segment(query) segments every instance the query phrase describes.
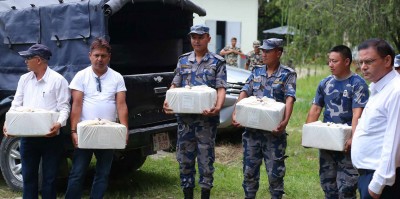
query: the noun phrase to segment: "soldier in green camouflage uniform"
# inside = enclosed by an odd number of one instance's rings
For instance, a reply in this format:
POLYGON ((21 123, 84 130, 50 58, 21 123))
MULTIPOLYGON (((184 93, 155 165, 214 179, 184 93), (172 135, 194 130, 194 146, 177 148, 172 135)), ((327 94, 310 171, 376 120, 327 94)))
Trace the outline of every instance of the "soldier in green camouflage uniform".
POLYGON ((226 47, 220 51, 221 56, 225 56, 225 60, 227 65, 238 67, 238 55, 245 56, 245 55, 238 46, 236 48, 237 38, 233 37, 231 40, 231 45, 226 47))
POLYGON ((254 50, 249 52, 246 56, 247 60, 245 65, 245 69, 248 70, 252 71, 254 67, 254 66, 258 65, 262 65, 263 64, 262 57, 262 51, 259 49, 260 45, 260 41, 257 40, 253 42, 253 46, 254 50))

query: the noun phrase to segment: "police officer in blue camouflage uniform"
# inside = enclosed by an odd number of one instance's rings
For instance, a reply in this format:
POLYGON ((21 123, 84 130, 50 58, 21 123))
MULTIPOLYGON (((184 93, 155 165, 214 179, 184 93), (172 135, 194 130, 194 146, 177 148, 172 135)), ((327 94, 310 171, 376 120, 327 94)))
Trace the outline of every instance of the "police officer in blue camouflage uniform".
MULTIPOLYGON (((323 122, 330 122, 351 125, 353 134, 359 118, 369 98, 368 86, 363 78, 351 71, 350 67, 352 60, 351 50, 347 46, 339 45, 332 48, 329 53, 329 59, 328 64, 332 74, 324 79, 319 83, 313 103, 308 114, 306 123, 317 121, 323 108, 325 109, 324 112, 323 122)), ((358 175, 357 170, 353 167, 350 154, 350 150, 352 141, 352 136, 346 142, 344 151, 319 150, 319 155, 320 169, 319 173, 321 186, 325 194, 325 199, 355 199, 357 186, 358 175)))
MULTIPOLYGON (((199 175, 200 174, 199 184, 201 188, 201 199, 208 199, 210 196, 210 191, 213 186, 213 179, 215 154, 214 150, 216 133, 219 122, 219 114, 225 99, 227 81, 226 70, 226 64, 224 58, 214 53, 208 51, 208 44, 211 38, 209 34, 209 28, 202 25, 196 25, 191 27, 190 35, 192 47, 194 51, 181 55, 179 58, 176 70, 176 74, 172 82, 171 88, 190 86, 206 85, 217 90, 217 101, 215 107, 209 110, 204 110, 202 114, 177 114, 178 126, 177 151, 177 161, 179 162, 181 183, 183 190, 185 199, 193 198, 193 189, 195 185, 195 159, 197 155, 199 175)), ((165 100, 164 105, 164 111, 169 114, 173 113, 165 100)))
MULTIPOLYGON (((284 193, 284 182, 283 180, 286 170, 284 161, 287 156, 285 154, 287 143, 286 137, 287 135, 285 130, 290 118, 292 112, 295 99, 296 85, 296 80, 297 76, 294 70, 280 63, 280 58, 283 52, 283 39, 272 38, 263 41, 263 45, 259 48, 262 50, 263 65, 255 67, 242 90, 237 101, 250 96, 254 96, 261 98, 264 96, 274 99, 278 102, 285 103, 285 116, 276 129, 270 132, 251 128, 246 128, 242 136, 243 148, 243 173, 244 175, 243 186, 246 198, 255 198, 259 187, 260 171, 260 167, 264 158, 269 182, 269 191, 273 199, 280 199, 284 193)), ((241 126, 236 120, 235 110, 232 117, 234 126, 241 126)))
POLYGON ((399 54, 395 56, 394 63, 394 68, 399 74, 400 72, 400 54, 399 54))

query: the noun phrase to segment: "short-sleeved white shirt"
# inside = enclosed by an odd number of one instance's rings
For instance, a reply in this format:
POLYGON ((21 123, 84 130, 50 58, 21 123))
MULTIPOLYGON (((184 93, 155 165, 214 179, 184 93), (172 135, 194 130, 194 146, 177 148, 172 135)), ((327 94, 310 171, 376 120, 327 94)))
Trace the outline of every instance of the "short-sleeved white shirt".
POLYGON ((84 93, 83 98, 83 103, 81 117, 81 121, 86 120, 92 120, 97 118, 106 119, 112 121, 116 121, 117 116, 116 101, 116 95, 118 92, 122 92, 126 91, 124 80, 121 74, 108 67, 107 72, 100 77, 101 87, 101 93, 97 88, 97 82, 96 78, 97 76, 94 72, 91 65, 90 66, 78 72, 70 83, 69 88, 80 91, 84 93))

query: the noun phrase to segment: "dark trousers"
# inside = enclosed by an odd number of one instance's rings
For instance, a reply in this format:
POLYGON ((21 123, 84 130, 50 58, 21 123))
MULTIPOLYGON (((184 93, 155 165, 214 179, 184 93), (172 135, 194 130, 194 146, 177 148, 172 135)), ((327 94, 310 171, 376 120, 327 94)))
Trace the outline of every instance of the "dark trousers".
POLYGON ((42 161, 42 177, 41 181, 42 183, 41 194, 43 199, 56 199, 56 179, 61 158, 62 157, 63 147, 61 136, 56 136, 51 138, 39 137, 21 138, 20 143, 20 150, 22 166, 23 186, 23 199, 37 199, 39 194, 39 175, 40 161, 42 161))
MULTIPOLYGON (((368 190, 368 186, 370 183, 372 179, 373 175, 375 171, 373 170, 359 170, 360 175, 359 177, 358 184, 358 188, 360 193, 361 199, 372 199, 372 198, 369 194, 368 190)), ((385 186, 380 197, 380 199, 390 199, 399 198, 400 194, 400 168, 396 168, 396 179, 395 183, 391 186, 385 186)))
POLYGON ((78 199, 82 198, 82 187, 85 179, 86 173, 92 158, 93 153, 96 158, 96 165, 95 174, 92 185, 91 191, 90 198, 95 199, 101 199, 103 198, 108 185, 108 178, 112 164, 113 159, 114 151, 113 149, 75 149, 73 156, 73 163, 71 171, 69 177, 67 190, 65 196, 66 199, 78 199))

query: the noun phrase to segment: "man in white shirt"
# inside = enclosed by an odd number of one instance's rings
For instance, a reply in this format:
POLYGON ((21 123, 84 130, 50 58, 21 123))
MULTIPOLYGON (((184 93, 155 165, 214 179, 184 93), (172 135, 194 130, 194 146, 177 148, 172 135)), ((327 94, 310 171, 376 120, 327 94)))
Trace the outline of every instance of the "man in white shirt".
POLYGON ((359 64, 365 79, 371 82, 370 87, 371 95, 357 126, 354 134, 351 152, 351 156, 353 164, 358 170, 359 174, 358 188, 362 199, 376 198, 387 199, 399 198, 400 194, 400 94, 400 76, 393 68, 394 57, 395 55, 393 48, 385 41, 381 39, 370 39, 365 41, 358 46, 359 56, 359 64))
MULTIPOLYGON (((59 112, 59 116, 57 120, 53 125, 45 137, 22 137, 20 140, 20 152, 22 164, 23 188, 23 198, 38 198, 39 192, 39 185, 38 187, 39 177, 38 173, 40 162, 42 160, 42 187, 41 192, 42 198, 56 198, 56 179, 59 163, 61 159, 63 150, 63 140, 58 134, 61 127, 66 125, 70 110, 70 92, 68 88, 68 82, 64 77, 48 67, 48 61, 52 54, 46 45, 39 44, 35 44, 26 51, 18 52, 25 59, 29 72, 21 76, 17 88, 10 110, 20 107, 38 108, 53 111, 59 112)), ((7 136, 7 130, 4 125, 3 133, 7 136)))
POLYGON ((75 150, 73 156, 73 163, 68 183, 68 187, 65 196, 66 199, 82 197, 82 186, 85 178, 86 170, 90 163, 93 153, 96 158, 96 171, 92 185, 90 198, 103 198, 107 187, 108 177, 111 167, 114 153, 114 149, 83 149, 77 148, 78 142, 78 138, 76 130, 78 122, 85 120, 93 120, 97 118, 105 119, 115 122, 117 115, 121 124, 125 125, 128 133, 128 111, 125 99, 126 97, 126 89, 123 77, 119 73, 108 67, 111 57, 111 47, 107 41, 98 37, 92 43, 90 49, 89 58, 92 65, 78 72, 70 83, 70 88, 72 92, 72 99, 73 97, 71 116, 71 135, 75 150))

